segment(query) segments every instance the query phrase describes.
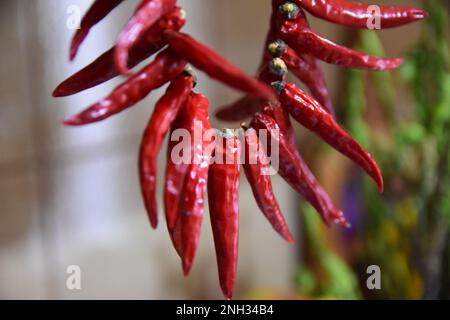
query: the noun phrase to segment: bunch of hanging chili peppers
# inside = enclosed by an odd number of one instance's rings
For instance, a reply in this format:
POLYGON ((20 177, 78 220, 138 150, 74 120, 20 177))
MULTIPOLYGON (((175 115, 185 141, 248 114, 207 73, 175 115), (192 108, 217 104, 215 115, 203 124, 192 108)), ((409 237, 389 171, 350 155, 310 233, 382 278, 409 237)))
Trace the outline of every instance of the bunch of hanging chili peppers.
MULTIPOLYGON (((144 134, 139 155, 140 180, 144 201, 152 227, 156 228, 158 221, 156 193, 157 157, 166 135, 183 128, 194 136, 196 132, 210 129, 208 98, 194 91, 196 81, 189 64, 231 87, 244 92, 246 96, 231 105, 220 108, 216 115, 221 120, 240 121, 252 116, 249 126, 242 124, 243 133, 241 137, 227 129, 193 142, 187 156, 189 161, 177 162, 171 158, 177 144, 169 138, 164 193, 165 214, 169 233, 182 262, 184 273, 188 274, 192 266, 198 244, 203 215, 205 192, 208 196, 221 288, 226 298, 232 298, 237 268, 238 240, 240 158, 244 157, 243 168, 259 208, 279 234, 289 242, 294 242, 273 192, 270 178, 268 157, 272 152, 270 143, 262 144, 260 135, 265 130, 269 140, 277 142, 279 150, 279 173, 287 183, 317 210, 326 224, 337 223, 344 226, 348 225, 343 214, 320 185, 298 152, 291 122, 291 117, 356 163, 374 179, 380 191, 383 191, 383 179, 375 161, 335 120, 333 108, 319 60, 349 68, 358 68, 381 71, 396 68, 402 63, 402 59, 388 59, 371 56, 338 45, 322 37, 310 29, 304 10, 315 16, 337 24, 357 28, 366 28, 370 17, 369 6, 340 0, 272 0, 273 10, 261 65, 255 78, 248 76, 211 49, 180 31, 186 20, 186 13, 172 0, 141 0, 134 14, 119 36, 116 45, 83 69, 60 84, 52 94, 56 97, 68 96, 101 84, 119 75, 128 75, 127 80, 107 96, 84 111, 67 119, 64 123, 73 126, 84 125, 103 120, 132 106, 143 99, 154 90, 168 83, 167 91, 157 103, 144 134), (288 69, 310 89, 311 96, 285 79, 288 69), (156 53, 153 61, 136 73, 129 70, 156 53)), ((92 28, 124 1, 122 0, 95 0, 83 19, 72 41, 69 59, 74 60, 80 46, 92 28)), ((403 7, 380 7, 379 18, 382 28, 396 27, 424 18, 426 13, 419 9, 403 7)))

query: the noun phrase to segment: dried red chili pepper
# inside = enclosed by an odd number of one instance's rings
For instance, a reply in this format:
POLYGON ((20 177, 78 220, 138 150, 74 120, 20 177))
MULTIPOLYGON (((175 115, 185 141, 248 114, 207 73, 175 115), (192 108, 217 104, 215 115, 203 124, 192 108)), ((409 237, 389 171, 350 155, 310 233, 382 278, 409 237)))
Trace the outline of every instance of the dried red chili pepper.
POLYGON ((250 185, 254 196, 259 208, 266 217, 273 227, 284 239, 290 243, 296 243, 289 229, 273 192, 272 185, 269 173, 269 163, 264 152, 264 149, 254 129, 250 128, 245 133, 245 160, 243 166, 245 174, 250 185))
POLYGON ((351 68, 359 68, 373 70, 387 70, 396 68, 403 63, 403 59, 396 58, 392 59, 376 57, 348 48, 338 45, 312 31, 308 26, 305 19, 304 14, 295 4, 289 3, 282 6, 281 13, 278 17, 277 23, 280 29, 279 30, 281 39, 287 43, 293 50, 299 54, 307 53, 319 59, 328 63, 351 68))
MULTIPOLYGON (((374 18, 375 11, 370 10, 370 5, 340 0, 291 0, 315 16, 321 18, 330 22, 354 28, 368 28, 368 21, 374 18)), ((420 9, 408 7, 394 6, 377 6, 379 10, 379 16, 381 24, 381 28, 390 28, 400 26, 420 20, 426 17, 426 12, 420 9)))
POLYGON ((194 85, 194 81, 191 75, 183 74, 173 80, 166 92, 156 104, 154 111, 145 131, 140 150, 139 163, 140 181, 144 202, 153 228, 156 228, 158 223, 156 193, 157 163, 157 159, 162 143, 172 124, 175 120, 179 112, 184 105, 194 85))
MULTIPOLYGON (((260 111, 266 102, 266 100, 247 95, 234 103, 218 108, 216 115, 219 119, 227 121, 240 121, 245 119, 260 111)), ((258 79, 268 84, 270 84, 275 81, 284 80, 288 71, 285 62, 277 57, 269 60, 266 64, 261 67, 258 73, 258 79)))
POLYGON ((305 127, 318 135, 325 141, 337 150, 348 157, 364 169, 374 180, 382 192, 383 188, 383 179, 380 171, 376 163, 369 153, 368 153, 350 136, 320 104, 293 84, 288 82, 279 82, 274 84, 274 88, 280 94, 279 97, 281 103, 297 121, 305 127))
MULTIPOLYGON (((316 180, 306 164, 297 151, 284 135, 276 121, 268 115, 257 113, 251 122, 250 126, 257 130, 258 136, 262 133, 258 130, 263 130, 269 135, 268 138, 273 139, 278 146, 279 150, 279 175, 298 193, 315 208, 322 218, 324 222, 328 225, 332 222, 347 226, 347 223, 343 214, 333 203, 316 180)), ((271 147, 272 141, 268 141, 266 147, 266 153, 273 157, 271 147)))
MULTIPOLYGON (((62 97, 72 95, 82 91, 96 86, 114 78, 120 74, 114 63, 114 59, 115 45, 90 64, 61 83, 53 92, 53 97, 62 97)), ((127 65, 132 68, 161 49, 167 44, 162 34, 163 31, 168 29, 178 31, 183 27, 186 21, 186 14, 184 10, 179 7, 175 7, 170 13, 162 18, 151 28, 147 32, 130 51, 127 65)))
POLYGON ((208 47, 195 40, 188 35, 170 30, 166 30, 164 34, 166 35, 169 45, 172 50, 198 68, 206 73, 212 78, 216 79, 228 85, 233 88, 240 90, 256 97, 272 100, 275 97, 269 87, 255 79, 247 75, 208 47))
POLYGON ((334 110, 323 73, 320 67, 318 60, 307 54, 297 55, 297 53, 286 45, 281 39, 269 44, 268 49, 273 56, 280 57, 286 64, 289 70, 308 87, 313 97, 329 112, 334 115, 334 110))
POLYGON ((182 195, 179 205, 179 216, 181 231, 182 262, 184 274, 187 276, 190 272, 198 245, 205 201, 204 200, 207 184, 210 159, 213 148, 210 147, 214 140, 214 136, 207 137, 206 134, 211 131, 211 126, 208 119, 208 101, 206 97, 197 93, 192 93, 186 107, 186 113, 191 113, 190 118, 191 122, 190 129, 191 136, 194 137, 196 132, 205 134, 201 139, 192 141, 191 154, 191 162, 187 170, 183 187, 182 195))
POLYGON ((376 57, 351 49, 338 45, 328 40, 308 29, 300 28, 294 23, 287 21, 283 24, 280 32, 281 38, 291 47, 297 52, 301 52, 308 53, 319 59, 328 63, 350 68, 356 68, 381 71, 385 70, 394 69, 400 66, 403 62, 403 58, 392 58, 394 59, 376 57))
POLYGON ((170 12, 174 7, 176 3, 176 0, 142 0, 140 5, 133 16, 119 36, 116 44, 115 55, 115 63, 118 70, 123 74, 127 74, 129 70, 127 65, 129 52, 134 45, 140 40, 140 37, 144 35, 146 31, 150 29, 158 20, 170 12))
POLYGON ((223 139, 217 142, 214 154, 215 163, 210 166, 208 182, 208 194, 210 213, 216 252, 220 283, 225 298, 232 299, 236 276, 238 253, 239 211, 239 190, 240 168, 239 162, 240 156, 240 144, 238 139, 230 132, 224 130, 223 139), (222 164, 217 163, 217 159, 223 159, 222 164))
POLYGON ((70 48, 70 60, 72 60, 76 57, 78 50, 80 46, 87 36, 92 27, 94 26, 102 20, 113 10, 124 1, 122 0, 95 0, 81 21, 80 27, 76 32, 72 40, 70 48))
POLYGON ((173 54, 168 49, 159 54, 152 63, 136 74, 114 90, 109 96, 96 103, 84 111, 67 119, 64 124, 74 126, 83 125, 103 120, 132 106, 147 96, 151 91, 160 87, 180 74, 186 66, 186 62, 173 54))

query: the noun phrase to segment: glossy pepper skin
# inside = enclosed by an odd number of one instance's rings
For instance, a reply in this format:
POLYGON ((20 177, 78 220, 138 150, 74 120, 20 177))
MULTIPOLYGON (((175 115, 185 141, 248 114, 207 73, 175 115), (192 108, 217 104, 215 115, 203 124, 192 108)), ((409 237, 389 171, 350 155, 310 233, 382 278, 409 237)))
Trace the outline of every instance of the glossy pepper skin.
POLYGON ((320 104, 301 90, 292 83, 287 82, 275 84, 275 86, 280 93, 279 98, 281 103, 298 122, 308 129, 315 133, 334 148, 352 160, 368 173, 378 185, 380 192, 383 190, 383 179, 380 171, 374 159, 352 138, 320 104))
POLYGON ((210 77, 220 81, 231 87, 249 94, 256 97, 270 100, 275 98, 269 87, 261 82, 247 75, 211 49, 190 37, 189 35, 169 30, 164 33, 166 35, 169 46, 172 50, 197 68, 207 73, 210 77))
MULTIPOLYGON (((328 225, 333 222, 346 226, 347 224, 343 214, 332 202, 317 182, 313 175, 299 154, 292 145, 286 138, 275 120, 268 115, 257 113, 254 117, 250 125, 253 128, 260 134, 262 129, 268 133, 269 138, 276 140, 279 148, 279 175, 298 193, 315 208, 322 218, 324 222, 328 225)), ((266 154, 271 154, 270 143, 267 146, 266 154)))
MULTIPOLYGON (((368 9, 370 5, 341 0, 291 0, 295 3, 315 16, 333 23, 354 28, 368 28, 367 24, 368 20, 373 18, 373 12, 368 9)), ((381 28, 390 28, 397 27, 417 21, 426 17, 426 12, 420 9, 408 7, 396 6, 378 6, 380 9, 380 16, 381 28)))
POLYGON ((399 58, 388 59, 373 56, 351 49, 338 45, 326 39, 307 28, 299 27, 297 23, 290 21, 285 21, 280 30, 280 38, 284 41, 297 53, 306 53, 310 54, 316 58, 331 64, 349 68, 355 68, 380 71, 394 69, 398 67, 403 63, 403 59, 399 58))
POLYGON ((208 194, 210 214, 213 233, 221 288, 225 298, 232 299, 236 279, 238 252, 239 222, 239 190, 240 168, 239 160, 240 158, 240 141, 235 137, 225 137, 222 141, 218 140, 214 153, 214 159, 223 159, 222 164, 215 162, 210 167, 208 182, 208 194))
POLYGON ((102 20, 112 11, 124 1, 122 0, 95 0, 83 18, 80 24, 80 28, 76 32, 72 40, 70 48, 70 60, 72 60, 76 57, 78 50, 80 46, 87 36, 91 29, 93 27, 102 20))
MULTIPOLYGON (((85 90, 96 86, 117 77, 120 73, 117 68, 114 62, 114 58, 115 46, 100 56, 94 61, 61 83, 53 92, 53 97, 62 97, 72 95, 85 90)), ((184 10, 179 7, 174 7, 171 12, 162 18, 140 38, 139 42, 130 49, 127 65, 132 68, 147 58, 158 52, 167 44, 162 34, 167 29, 178 31, 183 27, 186 21, 186 14, 184 10)))
MULTIPOLYGON (((179 256, 182 257, 181 234, 181 229, 179 207, 180 200, 182 196, 183 187, 186 174, 188 168, 188 164, 181 162, 183 161, 177 162, 173 160, 178 154, 175 149, 179 141, 169 139, 168 143, 164 190, 164 202, 166 222, 169 234, 173 244, 179 256)), ((182 110, 172 127, 170 137, 174 137, 173 133, 178 129, 187 127, 183 120, 183 112, 182 110)))
POLYGON ((292 244, 295 243, 294 239, 287 225, 284 217, 280 209, 277 201, 273 192, 271 180, 269 173, 269 163, 265 153, 264 148, 259 139, 256 132, 252 127, 246 131, 244 140, 245 142, 245 160, 243 166, 245 174, 250 185, 257 204, 261 211, 271 224, 275 231, 276 231, 288 242, 292 244))
MULTIPOLYGON (((187 169, 179 205, 182 257, 183 272, 187 276, 191 269, 195 256, 199 241, 205 202, 205 194, 207 186, 209 166, 210 161, 213 150, 211 146, 214 142, 214 136, 205 136, 197 141, 192 141, 191 154, 192 160, 187 169)), ((189 116, 191 122, 189 130, 193 138, 196 132, 212 132, 208 117, 208 101, 206 97, 197 93, 192 93, 187 104, 186 112, 191 114, 189 116), (191 106, 195 107, 192 110, 191 106)))
POLYGON ((151 118, 145 130, 140 149, 139 164, 139 172, 141 188, 145 205, 153 228, 157 228, 158 220, 156 194, 157 164, 157 158, 163 141, 180 111, 184 106, 194 84, 194 79, 189 75, 183 74, 173 80, 166 92, 157 103, 151 118))
POLYGON ((67 125, 76 126, 83 125, 103 120, 132 106, 147 96, 152 91, 162 86, 173 79, 181 73, 182 73, 186 65, 185 61, 172 54, 168 49, 159 54, 152 63, 136 74, 128 79, 125 83, 114 89, 112 93, 102 100, 96 103, 84 111, 76 115, 71 117, 64 122, 67 125))
POLYGON ((175 6, 177 0, 142 0, 140 5, 131 19, 121 33, 117 41, 115 51, 115 63, 119 71, 123 74, 127 74, 129 70, 127 65, 129 52, 133 46, 137 43, 144 34, 148 30, 161 18, 170 12, 175 6))

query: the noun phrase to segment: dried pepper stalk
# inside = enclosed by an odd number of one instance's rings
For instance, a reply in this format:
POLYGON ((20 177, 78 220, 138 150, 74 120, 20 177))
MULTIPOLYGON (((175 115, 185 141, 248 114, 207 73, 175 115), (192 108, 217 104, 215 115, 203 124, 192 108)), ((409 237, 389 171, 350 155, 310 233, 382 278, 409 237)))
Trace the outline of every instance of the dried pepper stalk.
MULTIPOLYGON (((93 62, 60 84, 52 94, 56 97, 67 96, 93 87, 124 73, 127 78, 124 83, 115 89, 104 99, 65 121, 65 125, 83 125, 103 120, 132 106, 143 99, 152 91, 168 83, 166 92, 157 104, 145 131, 140 150, 139 164, 142 193, 151 224, 154 228, 158 224, 156 191, 157 157, 165 136, 171 131, 168 146, 164 193, 165 216, 169 234, 182 262, 184 273, 189 274, 195 259, 203 216, 205 193, 207 189, 221 288, 226 298, 232 299, 237 271, 238 245, 240 155, 244 154, 243 168, 259 207, 276 231, 290 243, 294 241, 274 195, 268 169, 276 150, 271 143, 278 147, 279 173, 287 183, 316 209, 326 224, 336 223, 348 227, 344 216, 314 176, 297 149, 291 117, 362 167, 376 181, 381 191, 383 187, 382 176, 374 160, 335 120, 333 107, 319 60, 345 67, 373 70, 387 70, 399 66, 403 59, 388 59, 371 56, 335 44, 312 31, 303 10, 328 21, 356 28, 365 28, 371 18, 369 6, 340 0, 291 0, 272 0, 272 14, 260 66, 255 78, 248 76, 216 52, 181 31, 187 17, 175 0, 141 0, 134 14, 119 36, 116 44, 93 62), (210 131, 208 99, 192 90, 196 82, 191 72, 185 72, 188 62, 211 77, 247 94, 234 104, 218 109, 217 118, 232 121, 253 117, 242 142, 231 130, 210 131), (288 70, 305 83, 314 99, 285 79, 288 70), (188 148, 180 150, 176 135, 179 130, 185 130, 194 138, 188 148), (135 74, 130 76, 130 69, 157 52, 155 59, 135 74), (268 138, 264 146, 264 131, 268 138), (196 134, 200 134, 201 140, 195 140, 196 134)), ((72 41, 70 55, 72 60, 90 30, 123 1, 96 0, 84 18, 72 41)), ((418 20, 426 16, 423 10, 404 7, 380 7, 380 25, 385 28, 398 26, 418 20)))

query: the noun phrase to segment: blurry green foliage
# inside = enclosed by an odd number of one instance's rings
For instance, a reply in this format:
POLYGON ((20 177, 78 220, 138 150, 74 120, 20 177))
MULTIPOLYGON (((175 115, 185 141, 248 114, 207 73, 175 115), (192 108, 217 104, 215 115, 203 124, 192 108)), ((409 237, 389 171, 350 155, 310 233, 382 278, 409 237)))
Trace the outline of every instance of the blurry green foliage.
MULTIPOLYGON (((380 195, 368 177, 361 180, 362 200, 364 205, 363 224, 356 233, 362 247, 355 253, 357 261, 352 261, 353 268, 326 245, 324 231, 315 224, 321 221, 314 221, 310 207, 304 208, 304 225, 302 229, 308 241, 308 252, 313 251, 317 265, 310 263, 300 269, 297 280, 300 290, 316 297, 355 298, 360 296, 359 292, 365 292, 367 298, 407 299, 436 298, 443 292, 441 279, 448 278, 448 256, 449 249, 450 201, 450 60, 448 44, 448 12, 442 0, 423 0, 424 6, 430 15, 424 23, 420 41, 408 54, 402 67, 398 72, 369 72, 358 70, 346 70, 344 75, 343 114, 344 125, 355 138, 374 155, 382 170, 386 184, 385 193, 380 195), (360 268, 374 264, 380 266, 382 273, 382 290, 369 292, 364 289, 365 282, 361 280, 361 290, 356 287, 357 276, 362 274, 360 268), (407 87, 411 102, 402 109, 397 106, 396 85, 393 78, 397 77, 407 87), (374 127, 368 116, 368 108, 377 108, 377 113, 382 120, 383 127, 374 127), (313 266, 321 270, 320 274, 311 271, 313 266)), ((385 52, 376 32, 363 30, 358 32, 358 40, 354 48, 374 55, 384 56, 385 52)))

